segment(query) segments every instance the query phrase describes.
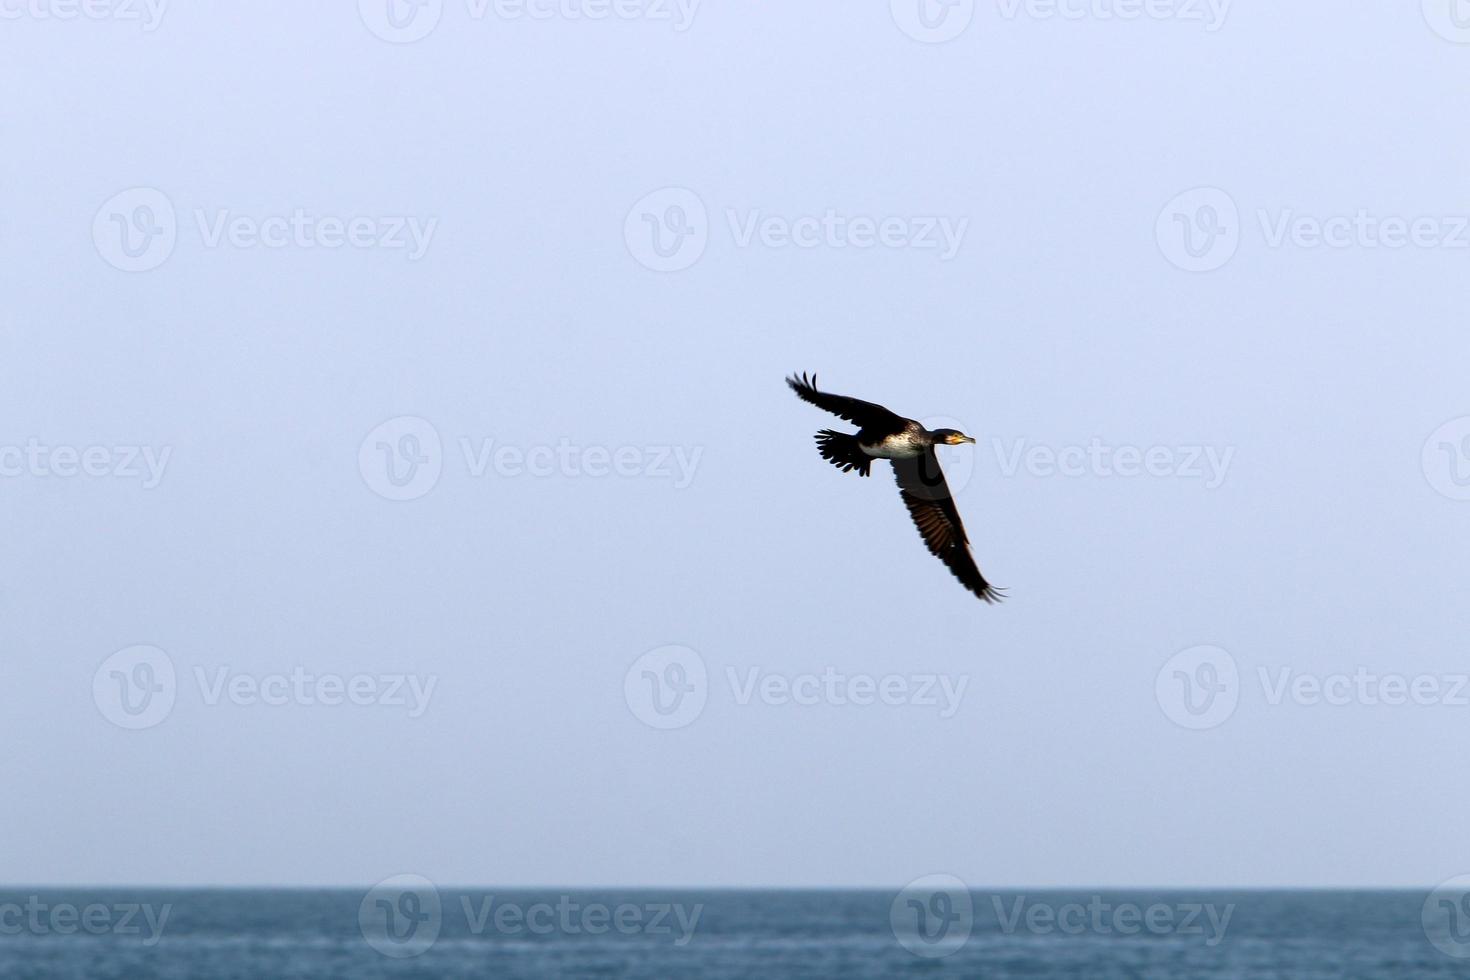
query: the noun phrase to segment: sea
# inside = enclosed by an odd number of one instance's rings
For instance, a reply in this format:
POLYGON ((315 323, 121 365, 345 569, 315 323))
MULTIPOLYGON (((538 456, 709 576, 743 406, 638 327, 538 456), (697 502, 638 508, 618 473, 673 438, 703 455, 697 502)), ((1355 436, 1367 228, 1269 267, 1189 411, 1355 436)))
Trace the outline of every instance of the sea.
POLYGON ((899 890, 512 890, 443 888, 413 876, 399 876, 369 888, 353 890, 120 889, 0 888, 0 976, 6 980, 312 978, 641 978, 711 980, 774 978, 982 977, 987 978, 1444 978, 1470 976, 1470 905, 1461 894, 1418 891, 989 891, 957 887, 941 878, 899 890))

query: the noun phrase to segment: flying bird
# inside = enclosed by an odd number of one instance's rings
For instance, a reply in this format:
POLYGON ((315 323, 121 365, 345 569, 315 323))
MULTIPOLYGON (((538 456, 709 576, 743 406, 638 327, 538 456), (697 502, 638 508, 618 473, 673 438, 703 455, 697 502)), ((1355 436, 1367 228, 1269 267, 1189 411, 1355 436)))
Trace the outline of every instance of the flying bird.
POLYGON ((825 429, 815 435, 820 455, 844 472, 856 471, 867 478, 874 458, 890 460, 903 502, 930 552, 941 560, 965 587, 987 603, 999 602, 1005 595, 986 581, 973 559, 964 527, 934 450, 935 445, 973 444, 976 440, 954 429, 926 430, 919 422, 900 416, 877 404, 818 390, 815 377, 804 374, 787 378, 787 383, 799 398, 859 427, 856 435, 825 429))

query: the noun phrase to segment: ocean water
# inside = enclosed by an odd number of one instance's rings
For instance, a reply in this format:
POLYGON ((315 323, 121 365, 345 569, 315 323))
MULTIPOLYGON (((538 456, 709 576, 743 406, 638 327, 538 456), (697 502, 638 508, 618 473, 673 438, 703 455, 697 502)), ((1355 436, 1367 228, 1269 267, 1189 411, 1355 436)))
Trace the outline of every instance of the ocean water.
POLYGON ((8 980, 298 978, 698 978, 1036 977, 1135 978, 1149 977, 1424 978, 1470 976, 1470 944, 1470 921, 1436 921, 1470 907, 1410 891, 1368 892, 958 892, 934 884, 900 891, 549 891, 436 889, 421 879, 394 879, 372 890, 70 890, 0 889, 0 976, 8 980))

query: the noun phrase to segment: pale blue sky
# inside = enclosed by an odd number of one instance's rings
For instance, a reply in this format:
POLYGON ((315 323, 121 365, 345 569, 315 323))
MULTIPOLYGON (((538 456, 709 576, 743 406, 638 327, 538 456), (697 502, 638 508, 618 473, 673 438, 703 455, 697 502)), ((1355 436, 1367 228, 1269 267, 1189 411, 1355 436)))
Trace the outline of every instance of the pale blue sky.
POLYGON ((447 0, 425 37, 396 44, 381 9, 267 0, 227 9, 169 5, 155 23, 47 19, 38 0, 0 19, 0 278, 0 492, 7 534, 0 574, 1 879, 16 882, 362 884, 407 871, 452 884, 894 885, 939 872, 979 885, 1424 885, 1470 870, 1462 829, 1470 705, 1274 702, 1259 674, 1434 676, 1447 692, 1470 667, 1466 503, 1449 468, 1470 406, 1466 329, 1470 46, 1433 7, 1325 3, 1210 5, 1156 0, 1157 16, 1104 20, 1110 3, 960 5, 953 39, 931 44, 904 3, 625 4, 604 21, 447 0), (795 400, 780 382, 793 369, 916 417, 949 419, 980 441, 950 463, 981 568, 1012 597, 998 608, 975 602, 922 550, 883 465, 867 483, 821 463, 810 434, 836 421, 795 400), (965 684, 957 706, 796 704, 740 695, 751 671, 789 681, 823 673, 965 684), (1226 650, 1238 669, 1237 709, 1204 731, 1177 725, 1155 684, 1170 657, 1203 644, 1226 650), (684 727, 658 731, 630 709, 639 658, 669 644, 696 650, 707 670, 702 711, 684 727), (176 670, 172 707, 150 727, 126 731, 104 711, 111 654, 142 643, 164 650, 176 670), (433 682, 427 705, 248 704, 248 686, 295 673, 433 682), (432 436, 437 479, 397 500, 371 460, 432 436), (1123 477, 1082 455, 1094 442, 1104 450, 1167 448, 1155 475, 1123 477), (659 272, 645 216, 703 246, 659 272), (1369 247, 1386 222, 1429 217, 1431 246, 1369 247), (172 233, 172 252, 122 253, 119 221, 172 233), (1355 219, 1347 247, 1312 247, 1311 222, 1355 219), (1202 235, 1224 222, 1222 245, 1191 261, 1170 227, 1202 235), (1227 462, 1216 481, 1182 472, 1194 451, 1227 462), (239 675, 245 694, 212 696, 217 679, 239 675), (1082 468, 1054 473, 1047 452, 1082 468))

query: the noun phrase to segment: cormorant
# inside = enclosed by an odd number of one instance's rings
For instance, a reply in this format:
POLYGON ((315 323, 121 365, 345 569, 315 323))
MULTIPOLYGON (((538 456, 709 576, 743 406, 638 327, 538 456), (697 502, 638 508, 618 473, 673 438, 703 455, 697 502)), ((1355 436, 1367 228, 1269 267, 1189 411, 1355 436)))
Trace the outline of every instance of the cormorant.
POLYGON ((937 444, 958 445, 976 440, 954 429, 926 430, 919 422, 902 417, 877 404, 817 390, 815 374, 809 379, 805 373, 787 378, 787 383, 799 398, 860 427, 855 435, 824 429, 815 436, 820 455, 846 473, 854 470, 866 478, 874 459, 888 459, 892 465, 902 498, 929 551, 941 560, 967 589, 989 604, 1003 599, 1003 592, 986 583, 971 555, 964 527, 933 448, 937 444))

